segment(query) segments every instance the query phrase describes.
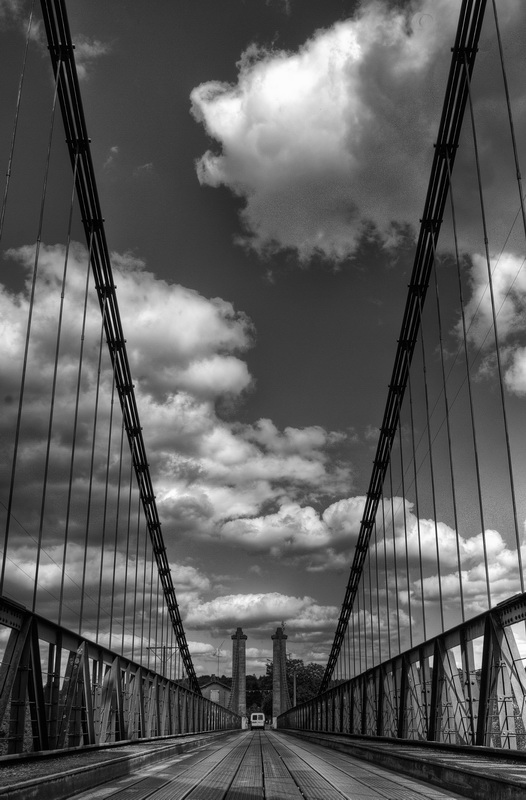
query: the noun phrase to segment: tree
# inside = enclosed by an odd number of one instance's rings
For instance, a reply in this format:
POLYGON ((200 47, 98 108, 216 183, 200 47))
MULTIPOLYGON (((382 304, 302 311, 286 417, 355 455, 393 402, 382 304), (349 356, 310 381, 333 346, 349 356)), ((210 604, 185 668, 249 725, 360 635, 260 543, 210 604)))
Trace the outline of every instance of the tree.
MULTIPOLYGON (((303 703, 317 695, 325 670, 324 666, 314 663, 305 664, 303 660, 289 658, 286 665, 287 684, 291 701, 293 703, 294 691, 294 673, 296 678, 296 704, 303 703)), ((268 662, 265 675, 260 678, 260 687, 264 695, 262 710, 270 716, 272 712, 272 696, 273 664, 268 662)))
POLYGON ((247 711, 257 711, 261 708, 262 698, 262 694, 259 683, 259 680, 256 675, 246 675, 246 701, 247 711))

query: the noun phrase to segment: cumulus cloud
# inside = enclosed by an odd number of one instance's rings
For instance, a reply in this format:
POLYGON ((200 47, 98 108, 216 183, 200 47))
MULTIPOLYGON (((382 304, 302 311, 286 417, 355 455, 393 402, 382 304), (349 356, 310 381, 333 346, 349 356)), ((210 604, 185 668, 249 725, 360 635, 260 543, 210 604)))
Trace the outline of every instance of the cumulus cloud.
MULTIPOLYGON (((218 298, 206 299, 197 292, 175 284, 169 284, 145 270, 142 262, 129 254, 112 255, 123 327, 126 332, 128 351, 132 372, 144 392, 160 398, 183 389, 199 397, 213 398, 226 393, 237 395, 249 387, 251 380, 246 364, 233 354, 247 350, 252 343, 252 327, 246 316, 235 311, 231 304, 218 298)), ((36 347, 42 351, 49 347, 54 331, 49 322, 55 312, 64 267, 65 249, 62 245, 50 246, 42 245, 39 255, 39 271, 42 279, 39 286, 36 347)), ((68 303, 82 302, 85 282, 86 252, 83 246, 74 244, 69 252, 68 289, 68 303)), ((3 317, 6 335, 11 338, 10 346, 17 346, 8 330, 19 331, 19 321, 23 320, 20 304, 26 305, 26 299, 21 297, 15 300, 5 289, 2 293, 3 317)), ((27 273, 32 269, 35 257, 35 246, 24 246, 7 251, 6 258, 19 263, 27 273)), ((92 336, 100 325, 97 312, 90 323, 92 336)), ((97 301, 93 296, 89 305, 95 312, 97 301)), ((66 325, 73 326, 73 316, 66 318, 66 325)))
POLYGON ((343 499, 331 505, 321 514, 312 507, 284 501, 276 513, 248 519, 242 518, 225 522, 220 531, 221 540, 249 552, 268 555, 301 566, 311 571, 341 569, 350 566, 352 550, 358 536, 365 497, 343 499))
POLYGON ((354 254, 364 232, 373 226, 386 245, 396 244, 400 235, 399 223, 418 220, 437 121, 435 87, 438 55, 450 44, 456 21, 457 4, 447 0, 412 5, 409 11, 377 2, 364 3, 354 17, 317 32, 295 53, 249 46, 240 59, 237 86, 214 81, 196 87, 191 94, 193 115, 220 146, 220 153, 207 151, 196 164, 200 182, 212 187, 226 185, 246 202, 241 217, 246 231, 242 241, 260 252, 272 252, 281 248, 293 248, 304 261, 318 253, 338 262, 354 254))
POLYGON ((197 605, 190 610, 185 619, 185 625, 195 630, 212 628, 226 633, 240 626, 245 630, 264 631, 270 627, 270 633, 274 633, 273 627, 279 626, 284 619, 288 629, 294 630, 295 635, 302 636, 334 629, 337 617, 337 607, 321 606, 311 597, 296 597, 273 592, 269 593, 226 595, 197 605))
MULTIPOLYGON (((136 557, 134 541, 127 554, 123 541, 124 537, 121 530, 121 548, 114 548, 115 526, 108 523, 104 548, 90 543, 85 551, 83 543, 71 541, 65 549, 63 542, 58 545, 45 545, 41 556, 38 577, 38 611, 52 621, 57 619, 60 595, 62 591, 62 624, 73 630, 78 630, 80 599, 83 588, 82 632, 85 636, 109 646, 111 630, 113 648, 119 647, 123 640, 125 651, 130 652, 133 645, 136 658, 141 646, 145 648, 149 645, 148 632, 158 608, 160 614, 163 602, 159 597, 159 586, 149 560, 145 562, 143 555, 136 557), (137 575, 139 590, 135 602, 129 601, 137 575)), ((4 594, 31 607, 36 567, 35 550, 30 541, 18 539, 15 545, 9 548, 4 594)), ((179 607, 183 615, 205 595, 210 592, 210 580, 201 570, 191 565, 174 562, 170 564, 179 607)), ((212 645, 201 644, 194 652, 207 655, 213 652, 212 645)))
MULTIPOLYGON (((216 651, 212 645, 208 643, 188 641, 188 645, 189 649, 192 656, 197 656, 203 657, 203 656, 211 658, 215 656, 217 659, 217 655, 216 651)), ((220 651, 220 655, 225 655, 224 651, 220 651)))
MULTIPOLYGON (((403 5, 363 1, 352 17, 317 32, 295 52, 250 45, 239 59, 237 84, 212 80, 195 88, 191 94, 192 113, 216 144, 197 161, 197 175, 201 184, 212 187, 224 185, 245 202, 240 218, 245 232, 238 240, 263 255, 290 248, 304 263, 317 254, 338 263, 354 255, 363 237, 375 236, 386 248, 396 245, 421 216, 459 9, 455 0, 421 0, 403 5)), ((498 65, 492 61, 496 49, 483 40, 474 79, 475 102, 479 124, 479 146, 485 157, 484 188, 500 198, 490 221, 493 230, 501 229, 504 208, 516 210, 517 199, 503 141, 505 123, 497 124, 496 108, 502 93, 497 81, 498 65)), ((454 179, 464 190, 457 192, 457 211, 469 225, 459 231, 464 244, 480 242, 480 223, 473 227, 478 205, 476 182, 466 177, 472 168, 471 150, 468 146, 458 155, 454 179)), ((512 72, 515 42, 513 31, 524 25, 524 7, 513 1, 502 11, 500 23, 512 72)), ((525 127, 523 82, 517 79, 511 86, 518 131, 525 127)))
MULTIPOLYGON (((353 477, 349 465, 336 457, 347 437, 316 426, 279 430, 268 418, 249 425, 225 421, 216 414, 215 401, 223 395, 238 397, 250 386, 251 377, 241 356, 254 341, 254 331, 247 317, 219 298, 207 299, 195 292, 157 279, 131 254, 113 254, 117 291, 130 362, 158 504, 167 542, 186 534, 203 539, 217 537, 226 522, 260 516, 263 509, 289 507, 299 520, 301 552, 308 552, 312 569, 324 541, 332 541, 327 532, 319 539, 320 548, 304 548, 305 524, 316 516, 311 503, 325 503, 348 492, 353 477)), ((73 542, 83 537, 82 514, 89 484, 93 507, 115 509, 118 501, 117 477, 119 422, 110 430, 112 375, 107 354, 103 356, 100 377, 98 368, 101 321, 97 298, 89 296, 85 333, 77 308, 82 306, 87 275, 86 250, 74 243, 69 252, 53 424, 53 445, 46 489, 44 540, 51 547, 63 538, 81 344, 83 348, 73 480, 75 507, 70 515, 69 534, 73 542), (94 472, 89 482, 96 386, 100 378, 94 472), (108 470, 104 467, 109 438, 115 451, 108 470)), ((13 547, 23 530, 38 531, 56 337, 56 330, 65 260, 64 246, 41 246, 23 412, 23 436, 20 442, 13 512, 21 524, 12 526, 13 547)), ((6 441, 11 441, 16 419, 18 391, 27 315, 29 283, 18 294, 0 288, 0 332, 3 342, 0 363, 3 377, 4 411, 0 424, 6 441)), ((29 275, 34 263, 35 247, 27 246, 8 251, 7 257, 29 275)), ((195 597, 195 589, 188 590, 180 567, 178 592, 184 605, 195 597)), ((94 546, 101 541, 102 527, 96 524, 90 532, 90 541, 94 546)), ((318 526, 322 532, 327 524, 320 519, 318 526)))
MULTIPOLYGON (((505 385, 510 392, 522 396, 526 393, 526 328, 524 312, 526 307, 526 272, 524 268, 524 256, 504 251, 499 256, 490 258, 489 267, 491 274, 500 353, 505 385)), ((482 353, 478 370, 480 376, 493 376, 496 370, 495 341, 492 306, 488 275, 488 265, 485 255, 473 254, 468 268, 469 284, 469 296, 464 308, 468 342, 474 353, 482 353)), ((459 340, 463 332, 460 320, 454 330, 459 340)))
MULTIPOLYGON (((436 624, 442 612, 450 625, 459 623, 461 619, 459 600, 462 585, 465 612, 468 617, 485 611, 488 606, 488 581, 493 605, 516 593, 519 586, 518 553, 497 530, 489 529, 465 537, 442 521, 415 517, 413 503, 400 497, 384 498, 384 511, 379 510, 380 519, 386 520, 385 541, 381 524, 377 530, 376 540, 377 548, 371 542, 371 561, 380 571, 379 594, 385 606, 387 593, 391 614, 396 606, 404 614, 401 624, 406 636, 410 623, 417 636, 422 632, 420 615, 422 597, 426 610, 426 618, 436 624), (393 538, 392 509, 394 509, 394 543, 393 538), (407 566, 409 570, 409 585, 407 579, 407 566), (395 578, 395 561, 398 574, 395 578)), ((526 546, 522 545, 521 552, 523 563, 526 556, 526 546)))

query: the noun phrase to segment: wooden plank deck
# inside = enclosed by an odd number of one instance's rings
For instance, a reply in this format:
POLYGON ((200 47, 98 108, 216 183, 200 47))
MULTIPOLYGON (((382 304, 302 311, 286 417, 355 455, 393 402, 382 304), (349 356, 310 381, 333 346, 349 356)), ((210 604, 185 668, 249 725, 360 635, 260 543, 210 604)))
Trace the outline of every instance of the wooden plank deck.
POLYGON ((176 755, 165 761, 142 769, 138 772, 73 796, 77 800, 184 800, 293 800, 435 800, 457 800, 461 795, 440 790, 435 787, 372 765, 347 755, 297 740, 274 731, 256 731, 243 733, 224 742, 213 743, 195 752, 176 755))

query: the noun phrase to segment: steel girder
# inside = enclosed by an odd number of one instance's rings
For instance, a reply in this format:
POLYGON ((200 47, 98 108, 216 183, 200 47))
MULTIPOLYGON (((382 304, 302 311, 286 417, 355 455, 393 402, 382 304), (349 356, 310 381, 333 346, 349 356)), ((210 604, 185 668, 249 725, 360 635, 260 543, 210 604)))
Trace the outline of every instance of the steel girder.
POLYGON ((517 596, 429 641, 378 665, 348 681, 342 682, 315 698, 282 714, 278 719, 278 728, 288 728, 447 743, 451 745, 481 746, 526 750, 526 647, 524 633, 526 618, 526 593, 517 596), (339 715, 332 712, 339 708, 339 715))
POLYGON ((157 674, 151 670, 40 617, 0 597, 0 627, 10 631, 0 663, 0 754, 58 750, 162 736, 241 728, 240 716, 197 694, 186 686, 157 674))

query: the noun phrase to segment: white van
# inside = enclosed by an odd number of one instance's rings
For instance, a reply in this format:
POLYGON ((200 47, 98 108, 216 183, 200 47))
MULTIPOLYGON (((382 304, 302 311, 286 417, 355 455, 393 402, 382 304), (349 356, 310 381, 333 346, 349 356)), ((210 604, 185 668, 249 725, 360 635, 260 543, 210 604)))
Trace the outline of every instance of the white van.
POLYGON ((265 715, 260 712, 252 713, 250 717, 250 730, 257 729, 265 729, 265 715))

